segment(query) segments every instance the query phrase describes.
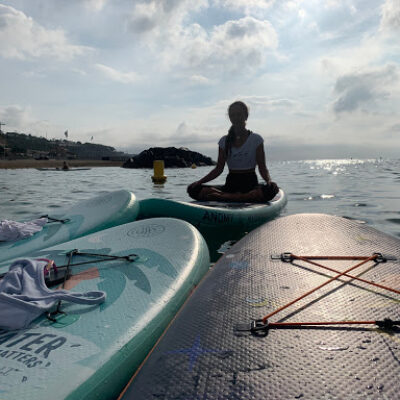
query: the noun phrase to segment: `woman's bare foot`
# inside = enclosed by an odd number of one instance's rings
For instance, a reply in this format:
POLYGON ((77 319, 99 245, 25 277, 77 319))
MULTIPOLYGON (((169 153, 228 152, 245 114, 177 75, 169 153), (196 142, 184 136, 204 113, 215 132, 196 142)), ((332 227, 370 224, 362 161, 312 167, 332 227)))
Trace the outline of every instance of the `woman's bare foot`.
POLYGON ((215 187, 209 186, 211 187, 203 187, 199 193, 198 196, 198 200, 202 201, 219 200, 221 199, 221 195, 225 194, 219 189, 215 187))
POLYGON ((221 201, 236 202, 263 202, 264 198, 263 193, 261 187, 258 187, 246 193, 235 192, 237 193, 231 193, 221 192, 221 194, 219 194, 219 200, 221 201))
POLYGON ((216 201, 239 202, 265 202, 264 195, 260 186, 259 186, 247 193, 239 193, 241 192, 232 193, 224 192, 219 189, 215 187, 209 186, 211 187, 203 187, 198 195, 198 201, 216 201))
POLYGON ((247 202, 264 202, 264 195, 262 190, 260 186, 259 186, 247 193, 240 193, 240 201, 247 202))

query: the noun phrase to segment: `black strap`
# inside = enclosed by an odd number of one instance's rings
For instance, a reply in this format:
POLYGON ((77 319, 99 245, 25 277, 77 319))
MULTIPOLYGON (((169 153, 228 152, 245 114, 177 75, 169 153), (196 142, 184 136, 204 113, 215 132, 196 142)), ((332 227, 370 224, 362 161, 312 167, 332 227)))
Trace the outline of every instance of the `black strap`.
MULTIPOLYGON (((70 275, 70 267, 75 266, 83 265, 93 263, 93 261, 89 261, 77 263, 72 263, 72 258, 75 256, 83 256, 96 257, 100 258, 95 262, 101 262, 115 260, 124 260, 130 262, 134 262, 139 256, 135 254, 131 254, 126 256, 120 256, 104 254, 93 253, 81 252, 77 249, 69 251, 66 255, 68 257, 68 261, 66 265, 58 266, 57 268, 58 272, 61 269, 66 269, 62 285, 63 289, 66 281, 70 275)), ((49 320, 53 322, 57 322, 55 316, 58 314, 66 314, 60 309, 61 303, 60 299, 57 304, 56 310, 52 312, 48 312, 46 316, 49 320)))
MULTIPOLYGON (((100 258, 95 262, 102 262, 114 260, 124 260, 129 262, 133 262, 136 261, 139 256, 136 254, 130 254, 126 256, 109 255, 107 254, 92 253, 82 252, 77 249, 75 249, 67 253, 67 255, 73 253, 73 256, 81 256, 96 257, 100 258)), ((77 266, 89 264, 93 263, 93 261, 86 261, 82 262, 75 263, 63 265, 57 267, 58 269, 67 268, 68 266, 77 266)))
MULTIPOLYGON (((46 316, 49 320, 53 322, 57 322, 56 318, 54 317, 58 314, 65 314, 65 312, 61 311, 60 306, 61 308, 61 300, 59 300, 57 304, 56 310, 52 312, 48 312, 46 316)), ((69 274, 69 271, 73 255, 74 255, 76 250, 73 250, 67 254, 68 256, 68 262, 66 267, 67 269, 62 285, 62 289, 63 287, 64 289, 65 283, 69 274)))
POLYGON ((48 223, 57 222, 59 222, 63 224, 71 221, 69 220, 71 219, 65 218, 67 219, 59 219, 52 217, 48 215, 43 215, 39 218, 46 218, 48 219, 48 223))

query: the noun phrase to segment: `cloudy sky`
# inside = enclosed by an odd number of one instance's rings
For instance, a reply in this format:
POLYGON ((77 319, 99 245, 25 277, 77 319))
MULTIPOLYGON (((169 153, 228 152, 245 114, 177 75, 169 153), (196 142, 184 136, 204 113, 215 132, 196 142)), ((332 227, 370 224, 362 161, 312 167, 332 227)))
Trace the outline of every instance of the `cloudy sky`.
POLYGON ((400 157, 400 0, 0 0, 0 122, 6 123, 3 131, 15 131, 61 139, 68 128, 70 140, 93 141, 135 153, 151 146, 184 146, 216 158, 218 139, 230 128, 226 110, 231 101, 241 99, 250 106, 248 127, 264 137, 269 159, 369 157, 400 157))

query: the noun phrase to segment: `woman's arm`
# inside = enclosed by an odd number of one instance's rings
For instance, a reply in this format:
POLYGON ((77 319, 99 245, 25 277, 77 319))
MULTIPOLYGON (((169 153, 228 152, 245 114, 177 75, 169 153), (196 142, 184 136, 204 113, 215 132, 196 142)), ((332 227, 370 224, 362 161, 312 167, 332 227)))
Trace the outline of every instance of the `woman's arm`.
POLYGON ((260 174, 267 184, 271 184, 271 178, 268 170, 266 166, 265 157, 265 155, 263 143, 262 143, 257 147, 256 152, 256 160, 260 174))
POLYGON ((226 160, 226 156, 225 155, 224 150, 219 147, 219 151, 217 164, 215 168, 209 172, 206 176, 201 179, 200 180, 193 183, 188 187, 191 187, 196 186, 210 181, 218 177, 223 172, 226 160))

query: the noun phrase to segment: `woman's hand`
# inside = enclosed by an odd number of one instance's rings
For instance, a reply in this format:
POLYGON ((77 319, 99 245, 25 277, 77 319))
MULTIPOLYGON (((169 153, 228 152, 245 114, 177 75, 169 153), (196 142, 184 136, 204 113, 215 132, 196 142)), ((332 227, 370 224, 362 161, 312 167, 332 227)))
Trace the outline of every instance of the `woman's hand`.
POLYGON ((257 147, 256 154, 256 159, 258 167, 260 174, 268 186, 269 185, 273 182, 272 181, 269 172, 266 166, 265 160, 265 156, 263 144, 261 144, 257 147))
POLYGON ((209 172, 206 176, 195 182, 194 182, 188 186, 187 190, 192 190, 198 186, 208 182, 214 179, 220 175, 223 171, 225 163, 225 157, 224 152, 220 147, 219 149, 219 154, 217 163, 216 167, 209 172))

